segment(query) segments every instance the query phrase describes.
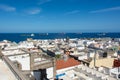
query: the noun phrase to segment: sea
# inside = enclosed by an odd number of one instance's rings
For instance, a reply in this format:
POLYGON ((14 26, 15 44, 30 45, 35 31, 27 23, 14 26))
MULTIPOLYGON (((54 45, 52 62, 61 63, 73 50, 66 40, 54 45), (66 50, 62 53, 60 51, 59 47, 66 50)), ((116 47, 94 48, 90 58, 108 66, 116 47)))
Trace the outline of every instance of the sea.
POLYGON ((120 33, 116 33, 118 32, 114 33, 0 33, 0 41, 7 40, 18 43, 18 42, 27 40, 27 38, 38 39, 62 39, 67 37, 72 38, 120 38, 120 33))

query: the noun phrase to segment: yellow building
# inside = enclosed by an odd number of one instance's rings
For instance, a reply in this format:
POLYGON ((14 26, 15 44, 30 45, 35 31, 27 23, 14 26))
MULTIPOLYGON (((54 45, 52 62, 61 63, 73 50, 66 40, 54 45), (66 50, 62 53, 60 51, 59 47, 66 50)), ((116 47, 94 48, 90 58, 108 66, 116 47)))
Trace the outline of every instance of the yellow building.
MULTIPOLYGON (((112 68, 113 64, 114 58, 104 58, 100 59, 96 59, 95 64, 96 67, 100 67, 103 66, 108 68, 112 68)), ((92 68, 94 67, 94 61, 93 59, 90 63, 89 67, 92 68)))

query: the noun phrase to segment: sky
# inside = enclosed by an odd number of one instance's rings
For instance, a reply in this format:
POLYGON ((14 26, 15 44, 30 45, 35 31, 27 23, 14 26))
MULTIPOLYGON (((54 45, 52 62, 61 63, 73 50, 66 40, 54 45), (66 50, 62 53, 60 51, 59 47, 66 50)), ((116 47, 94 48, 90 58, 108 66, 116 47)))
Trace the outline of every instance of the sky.
POLYGON ((0 0, 0 33, 41 33, 48 32, 52 33, 53 32, 57 33, 62 32, 73 32, 77 33, 82 32, 120 32, 120 0, 0 0))

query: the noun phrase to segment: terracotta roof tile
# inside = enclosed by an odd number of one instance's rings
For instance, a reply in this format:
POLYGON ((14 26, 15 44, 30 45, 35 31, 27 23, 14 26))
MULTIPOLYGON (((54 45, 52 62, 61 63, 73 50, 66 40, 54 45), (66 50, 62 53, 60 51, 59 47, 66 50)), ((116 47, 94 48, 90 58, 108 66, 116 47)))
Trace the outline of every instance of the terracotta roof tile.
POLYGON ((57 60, 56 63, 56 68, 57 70, 69 67, 75 66, 80 64, 80 62, 79 62, 73 58, 69 58, 67 61, 61 60, 57 60))

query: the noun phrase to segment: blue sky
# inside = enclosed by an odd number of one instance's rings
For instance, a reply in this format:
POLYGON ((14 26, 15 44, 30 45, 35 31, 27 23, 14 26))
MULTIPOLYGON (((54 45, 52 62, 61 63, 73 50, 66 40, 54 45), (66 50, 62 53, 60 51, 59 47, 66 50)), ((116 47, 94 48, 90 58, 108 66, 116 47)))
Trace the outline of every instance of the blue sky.
POLYGON ((14 33, 19 32, 17 33, 26 32, 37 32, 41 33, 46 32, 120 32, 120 0, 0 0, 0 33, 14 33))

